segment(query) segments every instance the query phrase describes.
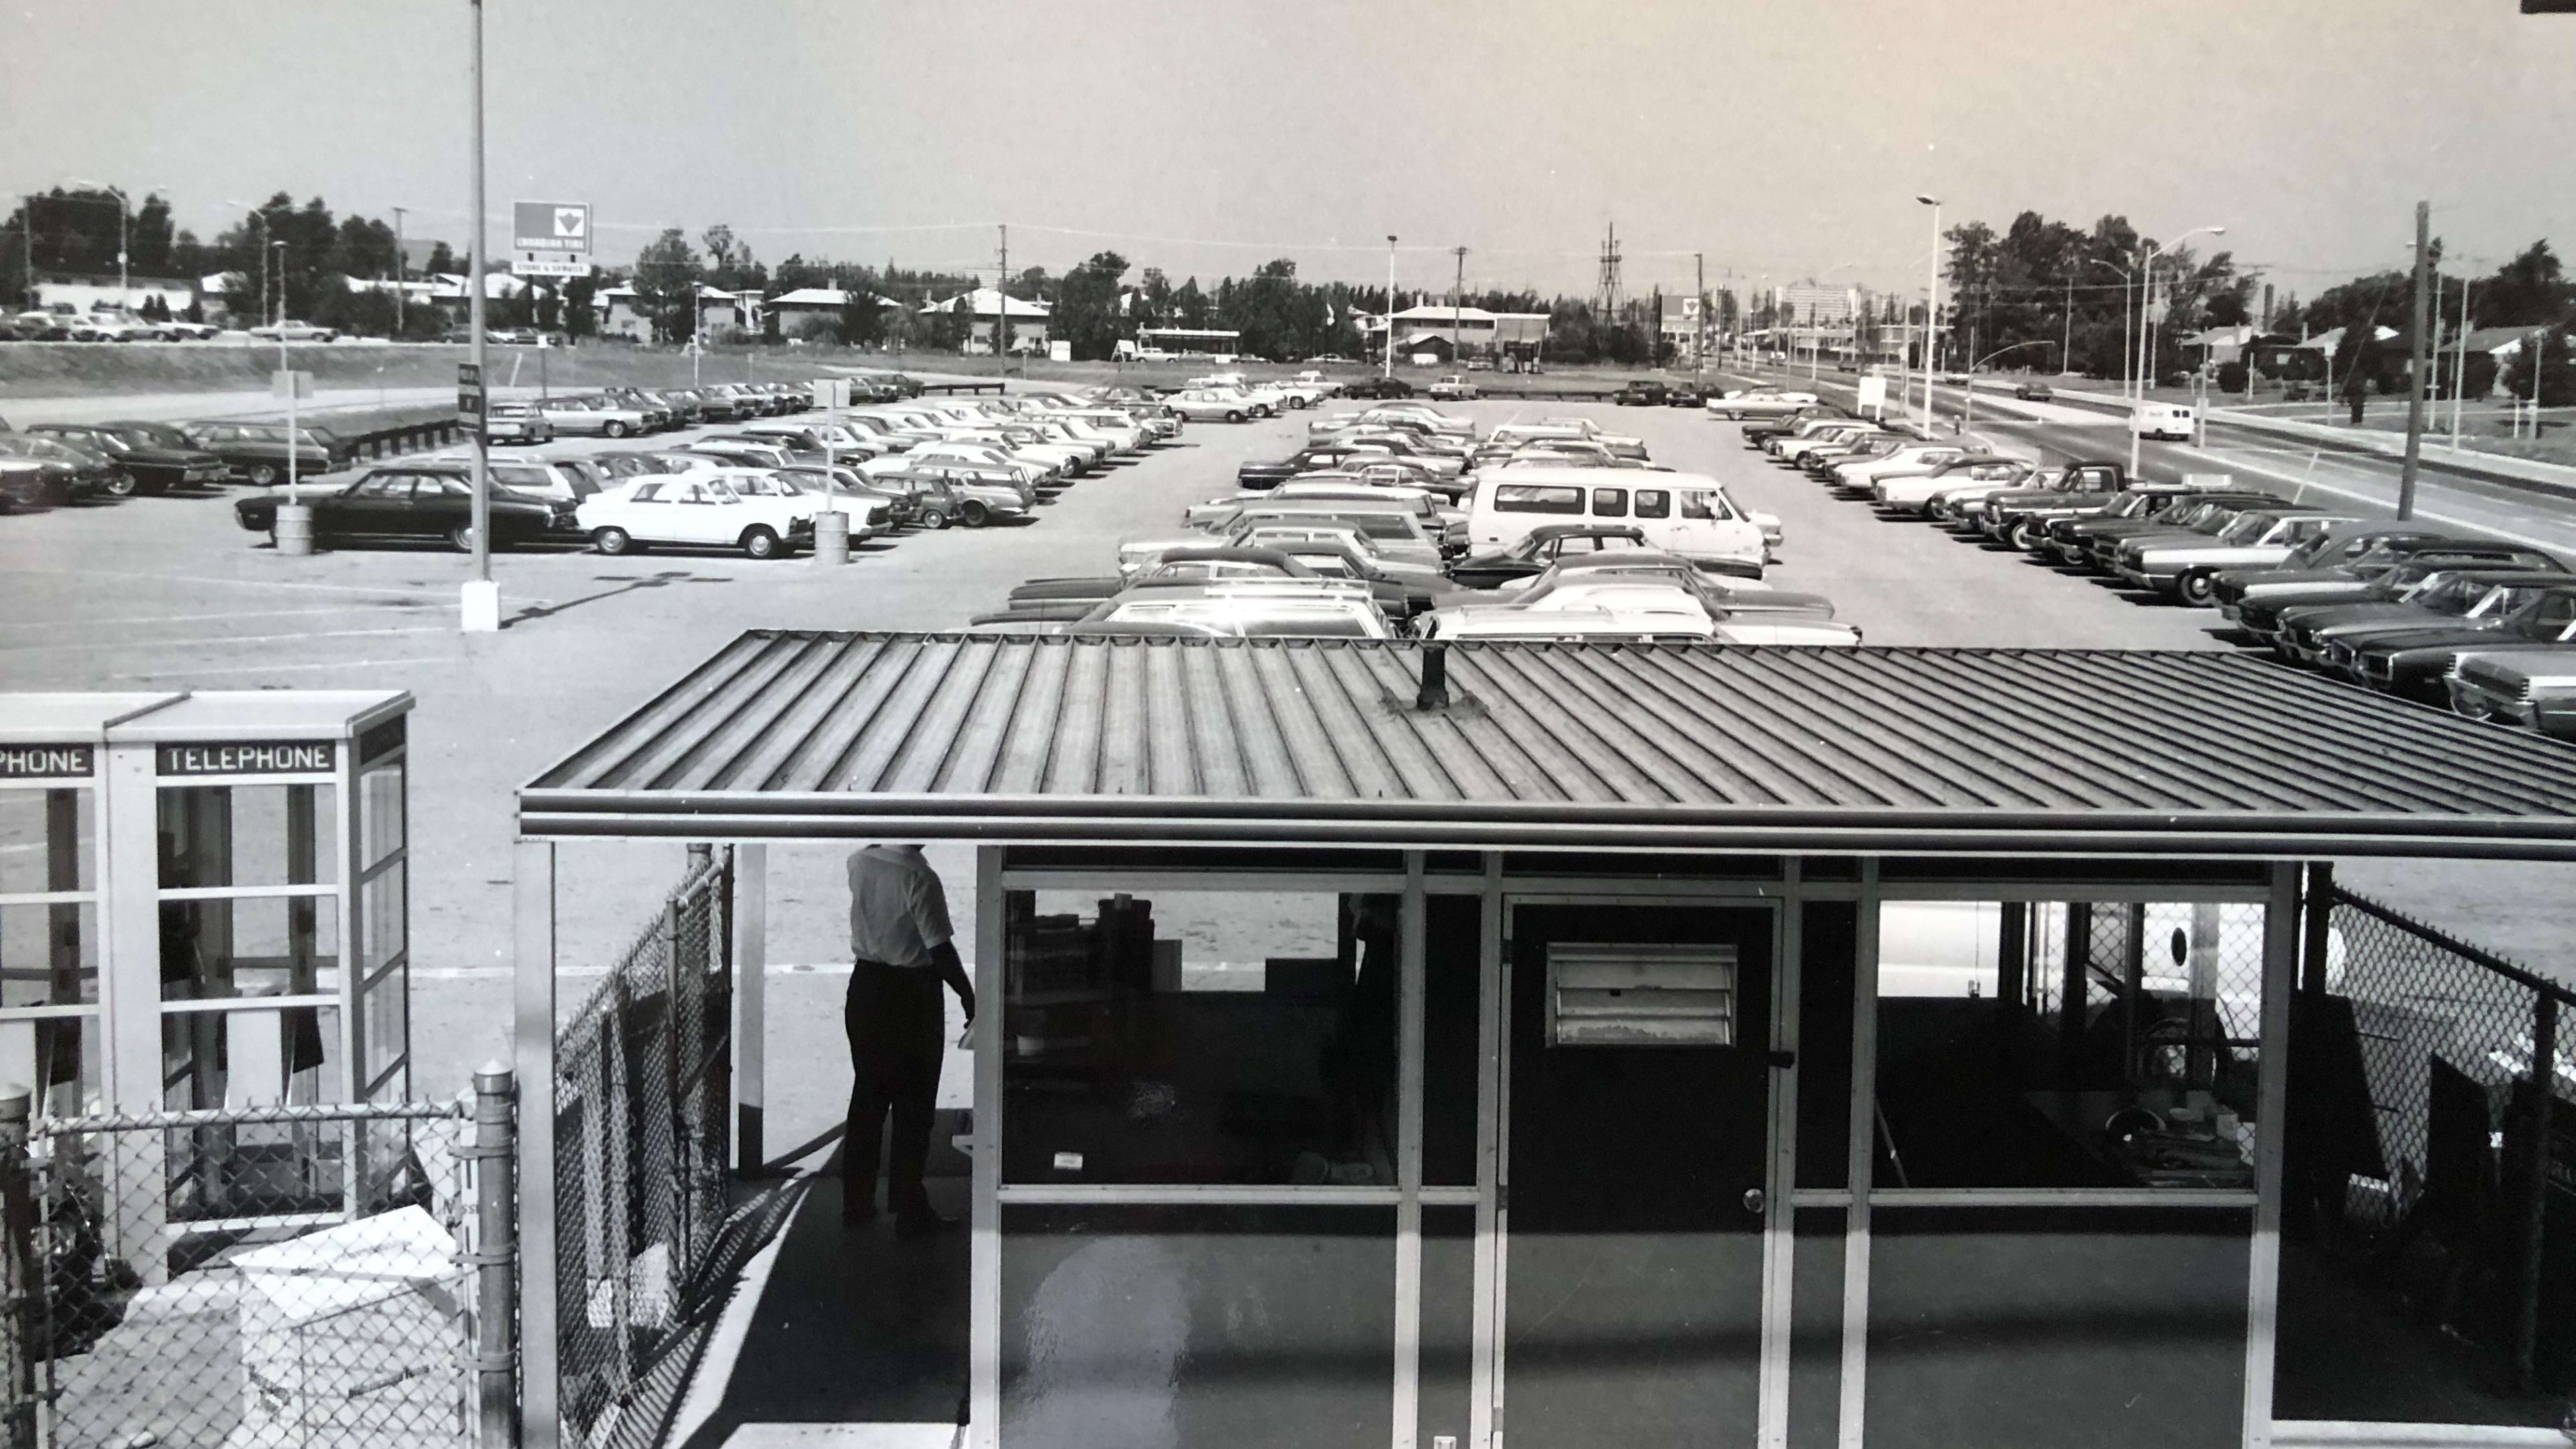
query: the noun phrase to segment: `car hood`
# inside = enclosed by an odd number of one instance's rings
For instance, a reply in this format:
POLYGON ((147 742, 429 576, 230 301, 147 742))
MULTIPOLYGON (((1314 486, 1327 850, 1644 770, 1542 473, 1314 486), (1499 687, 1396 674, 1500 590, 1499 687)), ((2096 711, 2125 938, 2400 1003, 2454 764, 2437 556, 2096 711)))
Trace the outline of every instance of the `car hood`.
POLYGON ((2370 639, 2365 647, 2371 652, 2394 653, 2418 649, 2439 649, 2475 646, 2482 648, 2549 647, 2537 641, 2524 640, 2518 636, 2500 641, 2497 636, 2502 623, 2500 619, 2481 629, 2454 619, 2430 623, 2420 629, 2392 628, 2370 639))
POLYGON ((2378 625, 2410 628, 2455 626, 2461 623, 2459 615, 2433 613, 2418 605, 2393 601, 2341 602, 2305 604, 2282 610, 2278 616, 2279 625, 2321 634, 2330 631, 2340 633, 2348 629, 2378 625))

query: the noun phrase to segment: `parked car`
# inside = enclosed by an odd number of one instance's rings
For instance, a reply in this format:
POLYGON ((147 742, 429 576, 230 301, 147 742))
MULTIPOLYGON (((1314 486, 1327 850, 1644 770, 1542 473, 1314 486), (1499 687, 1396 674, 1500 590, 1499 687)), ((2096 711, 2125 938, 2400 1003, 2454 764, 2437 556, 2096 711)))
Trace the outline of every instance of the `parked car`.
POLYGON ((1427 395, 1433 399, 1456 400, 1471 400, 1481 397, 1481 390, 1474 381, 1463 374, 1443 375, 1427 389, 1427 395))
POLYGON ((938 462, 923 462, 871 480, 880 486, 902 486, 914 496, 914 521, 922 528, 939 531, 954 522, 972 528, 1029 516, 1031 502, 1021 490, 991 470, 938 462))
POLYGON ((2564 563, 2544 551, 2499 541, 2447 539, 2447 547, 2417 547, 2421 539, 2403 535, 2379 540, 2359 557, 2330 568, 2285 569, 2222 574, 2217 582, 2222 614, 2257 643, 2271 644, 2283 613, 2313 604, 2357 603, 2385 597, 2383 589, 2407 586, 2431 573, 2467 570, 2487 572, 2564 572, 2564 563))
POLYGON ((1364 399, 1403 399, 1415 396, 1415 390, 1409 382, 1397 377, 1383 375, 1365 378, 1345 386, 1343 396, 1364 399))
POLYGON ((195 445, 177 429, 161 422, 122 421, 97 424, 36 424, 27 429, 27 436, 45 436, 86 448, 111 461, 121 476, 107 491, 116 496, 165 493, 174 487, 209 486, 224 481, 229 471, 223 459, 195 445))
MULTIPOLYGON (((334 491, 308 496, 302 501, 312 509, 314 539, 321 543, 397 539, 443 539, 460 552, 473 549, 471 471, 451 463, 418 462, 377 467, 334 491)), ((576 542, 571 506, 495 487, 488 500, 492 547, 496 550, 549 539, 576 542)), ((233 507, 241 528, 275 538, 276 510, 283 500, 274 493, 239 498, 233 507)))
POLYGON ((1874 507, 1889 512, 1931 518, 1934 495, 1962 485, 1991 485, 2000 489, 2015 485, 2035 473, 2035 466, 2025 460, 1986 453, 1973 453, 1922 473, 1880 477, 1871 486, 1874 507))
MULTIPOLYGON (((1849 419, 1854 415, 1834 404, 1820 402, 1801 407, 1769 414, 1744 422, 1739 435, 1747 447, 1760 448, 1770 437, 1790 431, 1800 424, 1820 418, 1835 419, 1849 419)), ((1717 399, 1711 398, 1707 408, 1714 414, 1717 399)))
POLYGON ((2576 643, 2576 586, 2541 589, 2502 618, 2448 621, 2419 630, 2385 634, 2352 645, 2344 670, 2373 688, 2423 703, 2446 707, 2452 703, 2446 678, 2461 654, 2520 652, 2576 643))
POLYGON ((1220 421, 1240 424, 1251 417, 1250 407, 1239 394, 1223 393, 1207 389, 1185 389, 1166 398, 1166 403, 1189 422, 1220 421))
POLYGON ((1664 406, 1669 398, 1669 388, 1662 381, 1650 379, 1631 379, 1612 395, 1611 401, 1618 406, 1664 406))
POLYGON ((2446 679, 2453 710, 2464 717, 2517 725, 2563 740, 2576 740, 2576 648, 2548 648, 2504 654, 2468 653, 2459 657, 2446 679))
POLYGON ((489 443, 539 444, 549 441, 555 436, 555 429, 544 412, 534 405, 515 402, 488 403, 484 418, 484 436, 489 443))
MULTIPOLYGON (((51 507, 67 504, 83 494, 80 464, 65 459, 12 451, 5 445, 9 439, 0 436, 0 513, 21 507, 51 507)), ((101 491, 93 486, 88 492, 101 491)))
POLYGON ((51 465, 51 471, 41 472, 36 490, 44 495, 43 501, 52 505, 103 496, 119 496, 132 489, 122 469, 109 457, 93 449, 56 438, 29 433, 0 433, 0 455, 51 465))
POLYGON ((2213 603, 2215 574, 2226 569, 2272 566, 2289 557, 2298 547, 2336 524, 2356 521, 2350 516, 2295 508, 2245 511, 2232 519, 2214 537, 2203 539, 2150 535, 2123 543, 2112 571, 2134 586, 2149 589, 2189 607, 2203 607, 2213 603))
POLYGON ((2130 538, 2177 531, 2213 534, 2243 510, 2287 505, 2284 499, 2255 489, 2194 493, 2178 490, 2168 492, 2137 486, 2127 492, 2138 495, 2143 505, 2137 512, 2121 517, 2079 518, 2051 521, 2050 542, 2063 561, 2074 567, 2108 573, 2116 560, 2119 546, 2130 538))
POLYGON ((2302 596, 2324 593, 2350 596, 2355 588, 2366 590, 2371 580, 2420 553, 2495 550, 2508 554, 2521 547, 2498 540, 2480 540, 2437 526, 2382 521, 2374 525, 2335 531, 2344 538, 2331 557, 2315 556, 2327 545, 2320 539, 2276 569, 2228 571, 2216 579, 2216 598, 2223 617, 2238 622, 2243 605, 2259 600, 2277 605, 2301 602, 2302 596))
POLYGON ((779 557, 811 544, 813 506, 790 498, 746 496, 715 475, 688 474, 638 478, 615 489, 584 500, 576 509, 576 521, 599 553, 616 556, 654 545, 738 549, 755 560, 779 557))
POLYGON ((651 419, 644 410, 600 398, 567 397, 548 400, 536 405, 548 424, 559 434, 567 436, 600 436, 612 439, 620 439, 651 430, 651 419))
POLYGON ((31 310, 16 314, 9 322, 10 335, 19 341, 70 341, 72 319, 69 315, 41 310, 31 310))
POLYGON ((1651 547, 1642 531, 1632 525, 1584 524, 1536 527, 1509 548, 1479 554, 1459 560, 1450 567, 1451 579, 1463 589, 1490 590, 1511 580, 1534 578, 1563 558, 1607 551, 1651 552, 1651 547))
POLYGON ((299 478, 337 471, 355 462, 355 447, 318 424, 300 427, 292 444, 283 423, 209 421, 180 424, 180 431, 199 447, 223 459, 236 479, 269 487, 286 480, 288 459, 292 454, 299 478))
POLYGON ((2299 603, 2279 610, 2268 633, 2275 653, 2292 662, 2321 667, 2330 665, 2339 646, 2347 655, 2367 640, 2456 624, 2484 628, 2483 620, 2501 620, 2541 591, 2571 583, 2567 572, 2445 567, 2432 563, 2411 563, 2380 577, 2363 598, 2299 603))

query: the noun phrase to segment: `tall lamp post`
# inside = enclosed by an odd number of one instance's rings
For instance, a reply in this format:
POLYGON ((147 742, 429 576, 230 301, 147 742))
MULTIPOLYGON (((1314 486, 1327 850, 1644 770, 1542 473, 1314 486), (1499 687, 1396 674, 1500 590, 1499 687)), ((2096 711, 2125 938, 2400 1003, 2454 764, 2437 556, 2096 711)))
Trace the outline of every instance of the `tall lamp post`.
POLYGON ((1973 384, 1975 372, 1993 359, 2024 348, 2052 346, 2045 338, 2012 344, 1992 352, 1972 363, 1969 369, 1971 378, 1970 385, 1965 389, 1961 425, 1963 431, 1972 423, 1974 391, 1973 384))
POLYGON ((1395 293, 1396 255, 1397 234, 1388 234, 1387 239, 1389 247, 1389 265, 1385 312, 1382 332, 1383 376, 1392 379, 1394 335, 1393 328, 1395 293))
MULTIPOLYGON (((2153 371, 2153 320, 2150 314, 2154 264, 2167 244, 2150 240, 2144 249, 2139 276, 2138 376, 2133 405, 2143 406, 2153 371)), ((2134 412, 2130 424, 2131 438, 2130 475, 2136 477, 2141 461, 2142 441, 2134 412)), ((2175 245, 2195 235, 2225 235, 2226 227, 2217 225, 2195 227, 2171 240, 2175 245)))
POLYGON ((130 198, 118 187, 97 181, 73 177, 73 184, 91 187, 113 194, 119 202, 119 311, 131 311, 129 273, 129 227, 131 207, 130 198))
POLYGON ((1928 430, 1932 423, 1934 400, 1933 388, 1934 368, 1933 352, 1939 308, 1939 289, 1941 226, 1941 199, 1919 193, 1915 200, 1932 209, 1931 252, 1927 270, 1927 304, 1923 345, 1923 424, 1928 430))
MULTIPOLYGON (((487 377, 485 260, 487 256, 483 74, 483 0, 468 0, 471 36, 470 90, 471 126, 468 287, 471 364, 478 381, 487 377)), ((460 624, 465 632, 498 632, 500 599, 490 569, 487 412, 477 412, 473 431, 471 515, 473 574, 461 589, 460 624)))

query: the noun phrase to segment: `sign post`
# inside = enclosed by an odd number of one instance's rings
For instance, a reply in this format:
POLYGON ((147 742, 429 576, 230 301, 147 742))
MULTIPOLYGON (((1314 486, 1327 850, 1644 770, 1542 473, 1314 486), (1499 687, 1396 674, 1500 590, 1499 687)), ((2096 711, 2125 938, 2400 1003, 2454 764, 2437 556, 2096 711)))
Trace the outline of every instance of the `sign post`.
POLYGON ((1883 417, 1886 399, 1886 380, 1884 376, 1872 375, 1862 377, 1859 382, 1857 407, 1876 419, 1883 417))
POLYGON ((521 202, 514 203, 511 271, 522 277, 579 277, 588 275, 592 265, 591 209, 588 203, 521 202))
POLYGON ((480 367, 471 362, 458 365, 458 393, 457 407, 460 423, 475 430, 478 435, 483 434, 487 395, 480 367))

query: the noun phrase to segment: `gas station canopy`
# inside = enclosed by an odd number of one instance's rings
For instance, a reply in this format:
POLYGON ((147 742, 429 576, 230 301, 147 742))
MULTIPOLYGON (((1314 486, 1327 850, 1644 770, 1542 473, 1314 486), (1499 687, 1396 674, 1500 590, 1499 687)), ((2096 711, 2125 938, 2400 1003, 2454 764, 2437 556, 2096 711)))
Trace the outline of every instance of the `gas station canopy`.
POLYGON ((519 826, 527 838, 670 836, 690 838, 974 837, 993 840, 1761 850, 2265 857, 2377 855, 2576 858, 2576 751, 2221 653, 1924 649, 1714 649, 1702 646, 1092 638, 752 630, 521 790, 519 826), (1422 671, 1439 658, 1448 702, 1422 708, 1422 671))

